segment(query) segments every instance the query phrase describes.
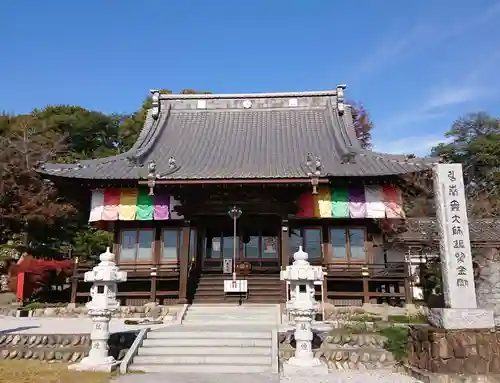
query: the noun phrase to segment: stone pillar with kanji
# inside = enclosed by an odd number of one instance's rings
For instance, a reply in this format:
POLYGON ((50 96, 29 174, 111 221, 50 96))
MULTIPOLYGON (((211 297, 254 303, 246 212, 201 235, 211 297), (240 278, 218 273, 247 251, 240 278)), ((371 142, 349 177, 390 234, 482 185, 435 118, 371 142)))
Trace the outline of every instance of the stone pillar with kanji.
POLYGON ((112 315, 119 309, 120 304, 116 299, 117 287, 117 283, 126 281, 127 277, 127 273, 119 270, 114 261, 114 256, 108 247, 105 253, 100 255, 100 263, 90 271, 85 273, 84 278, 85 282, 92 282, 93 284, 90 291, 91 301, 86 304, 88 310, 88 314, 93 322, 93 326, 91 334, 91 347, 89 355, 76 364, 70 365, 68 369, 80 371, 95 371, 110 372, 116 367, 118 363, 113 357, 109 355, 108 340, 110 335, 109 326, 112 315))
POLYGON ((462 165, 456 164, 436 164, 433 170, 434 188, 436 211, 437 229, 439 236, 442 279, 445 307, 429 310, 429 320, 434 326, 452 330, 469 329, 491 329, 495 327, 493 311, 486 309, 478 309, 477 304, 471 246, 469 232, 468 213, 462 165))

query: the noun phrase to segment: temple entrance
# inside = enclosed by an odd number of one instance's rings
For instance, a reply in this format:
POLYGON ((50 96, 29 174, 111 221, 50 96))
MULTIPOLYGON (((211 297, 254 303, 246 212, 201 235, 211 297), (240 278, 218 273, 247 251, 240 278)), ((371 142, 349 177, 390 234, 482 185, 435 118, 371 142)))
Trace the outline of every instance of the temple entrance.
POLYGON ((242 216, 237 222, 235 237, 233 223, 230 217, 215 219, 206 227, 203 242, 203 249, 202 266, 203 272, 219 273, 231 275, 234 267, 242 263, 250 263, 252 273, 261 273, 278 272, 281 262, 281 251, 279 246, 280 224, 279 218, 274 216, 242 216))
POLYGON ((198 248, 199 272, 196 279, 193 283, 192 297, 191 301, 197 303, 209 303, 232 302, 238 304, 242 302, 257 303, 278 303, 284 300, 284 289, 280 280, 281 252, 280 243, 281 221, 279 217, 271 215, 243 215, 237 220, 236 231, 234 236, 234 221, 228 216, 210 216, 198 221, 200 247, 198 248), (224 293, 224 280, 231 279, 236 266, 237 279, 246 279, 248 284, 248 291, 244 296, 224 293), (248 263, 250 267, 249 273, 241 274, 238 266, 248 263))

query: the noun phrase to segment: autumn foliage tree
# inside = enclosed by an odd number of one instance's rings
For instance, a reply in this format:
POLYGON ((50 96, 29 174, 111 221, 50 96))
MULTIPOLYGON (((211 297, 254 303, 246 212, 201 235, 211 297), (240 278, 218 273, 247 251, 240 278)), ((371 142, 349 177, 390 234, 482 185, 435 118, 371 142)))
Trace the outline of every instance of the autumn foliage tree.
POLYGON ((43 231, 45 227, 54 225, 72 215, 75 211, 72 205, 61 199, 52 184, 41 179, 34 170, 35 164, 48 158, 64 144, 65 136, 57 137, 48 129, 44 123, 31 116, 23 116, 4 119, 2 123, 9 134, 3 135, 0 139, 0 203, 1 229, 5 234, 23 234, 23 246, 27 247, 37 232, 43 231))
POLYGON ((366 109, 362 104, 353 104, 353 119, 355 132, 357 137, 360 141, 364 149, 368 149, 372 147, 371 140, 371 132, 374 126, 366 109))

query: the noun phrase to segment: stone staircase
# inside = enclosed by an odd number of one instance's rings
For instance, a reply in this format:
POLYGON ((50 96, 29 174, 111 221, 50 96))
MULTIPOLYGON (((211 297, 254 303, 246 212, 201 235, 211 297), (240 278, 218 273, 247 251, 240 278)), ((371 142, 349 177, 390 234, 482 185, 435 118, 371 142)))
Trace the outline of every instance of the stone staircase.
POLYGON ((276 305, 214 306, 191 306, 186 313, 183 324, 149 332, 133 361, 130 371, 163 372, 238 373, 259 373, 277 371, 277 337, 273 336, 273 330, 276 331, 278 314, 276 305))
POLYGON ((224 305, 191 305, 188 310, 182 323, 186 326, 220 325, 225 326, 240 325, 249 326, 253 325, 266 326, 277 326, 280 316, 279 305, 273 304, 264 304, 224 305))

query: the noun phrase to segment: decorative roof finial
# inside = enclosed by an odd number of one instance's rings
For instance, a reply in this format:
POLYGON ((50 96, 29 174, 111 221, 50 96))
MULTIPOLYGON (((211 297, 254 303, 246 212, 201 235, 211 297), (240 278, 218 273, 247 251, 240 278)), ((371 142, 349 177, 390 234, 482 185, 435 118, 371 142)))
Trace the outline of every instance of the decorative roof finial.
POLYGON ((153 90, 154 89, 150 90, 150 92, 152 95, 151 99, 152 101, 152 117, 155 119, 157 119, 159 115, 160 111, 160 91, 158 90, 153 90))
POLYGON ((337 108, 340 115, 344 115, 343 114, 345 110, 345 106, 344 101, 345 103, 344 95, 344 91, 346 87, 346 85, 342 84, 341 85, 337 85, 336 89, 337 91, 337 108))

